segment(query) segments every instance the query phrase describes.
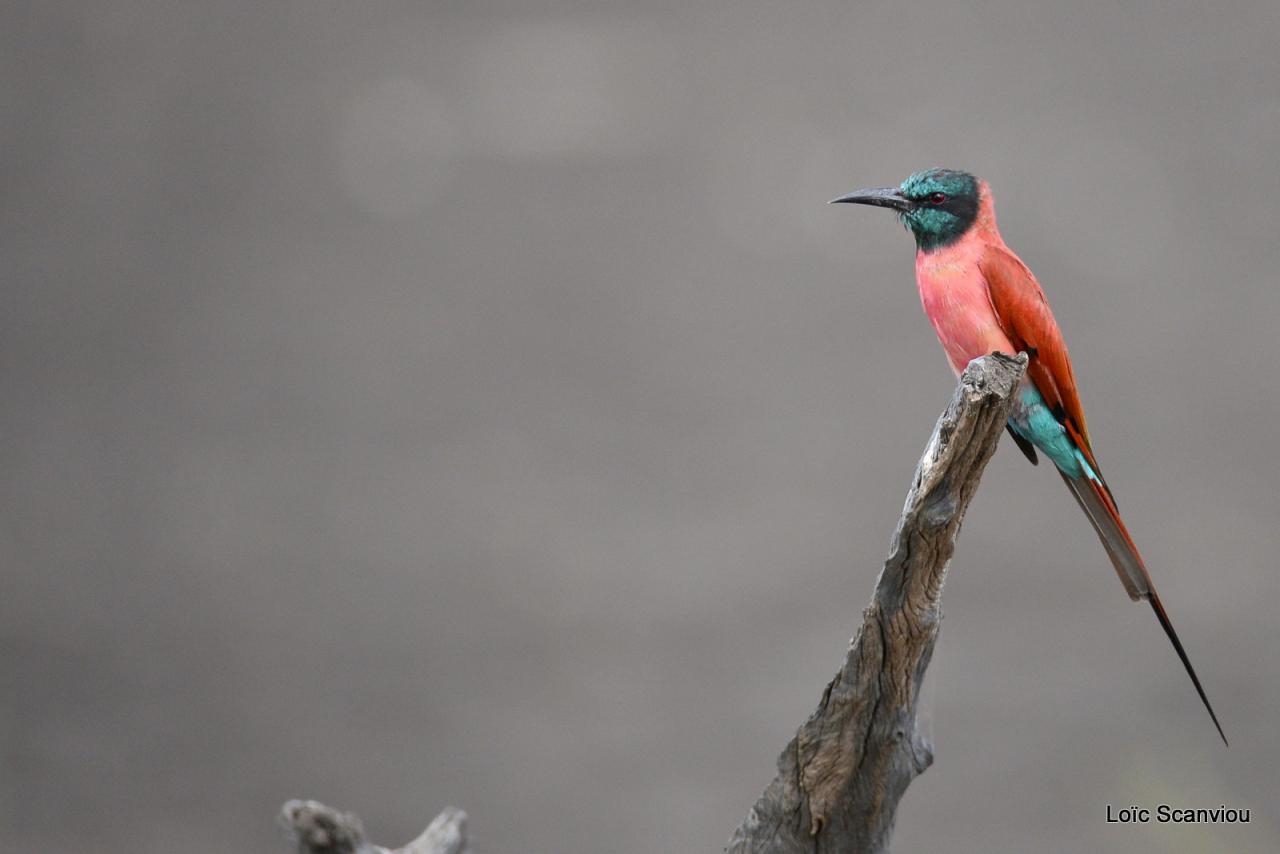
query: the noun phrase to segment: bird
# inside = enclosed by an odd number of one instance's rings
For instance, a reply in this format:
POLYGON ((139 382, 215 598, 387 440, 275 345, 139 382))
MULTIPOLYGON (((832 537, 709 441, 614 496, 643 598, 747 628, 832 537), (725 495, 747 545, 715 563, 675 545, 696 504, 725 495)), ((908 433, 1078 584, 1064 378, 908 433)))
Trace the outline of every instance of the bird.
POLYGON ((997 227, 993 197, 988 183, 966 171, 936 168, 913 173, 898 186, 862 189, 830 201, 892 209, 916 241, 915 274, 921 301, 957 377, 971 360, 993 353, 1026 353, 1028 362, 1005 427, 1029 462, 1038 464, 1038 451, 1050 460, 1094 528, 1130 599, 1148 602, 1181 661, 1225 745, 1226 735, 1154 586, 1149 571, 1125 525, 1094 451, 1067 347, 1039 282, 1025 263, 1006 244, 997 227))

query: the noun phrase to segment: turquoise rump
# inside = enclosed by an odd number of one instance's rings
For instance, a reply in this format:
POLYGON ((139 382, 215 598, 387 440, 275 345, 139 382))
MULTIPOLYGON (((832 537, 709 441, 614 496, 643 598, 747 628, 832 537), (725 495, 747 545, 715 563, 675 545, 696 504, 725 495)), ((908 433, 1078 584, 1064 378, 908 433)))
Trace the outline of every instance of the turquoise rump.
POLYGON ((1087 478, 1096 482, 1101 480, 1071 438, 1064 426, 1054 415, 1037 388, 1029 383, 1024 383, 1008 423, 1014 433, 1029 442, 1048 457, 1062 474, 1071 479, 1087 478))

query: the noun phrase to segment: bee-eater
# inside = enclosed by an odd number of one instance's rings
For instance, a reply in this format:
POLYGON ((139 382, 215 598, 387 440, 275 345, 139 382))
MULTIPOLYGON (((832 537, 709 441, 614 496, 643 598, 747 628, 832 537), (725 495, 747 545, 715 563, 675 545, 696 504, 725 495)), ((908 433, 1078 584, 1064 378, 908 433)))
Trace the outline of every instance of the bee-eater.
POLYGON ((1037 464, 1037 449, 1051 460, 1095 529, 1131 600, 1148 600, 1225 743, 1225 735, 1154 586, 1146 566, 1126 528, 1094 453, 1066 345, 1040 286, 1032 272, 1005 243, 997 228, 992 197, 987 183, 962 170, 931 169, 911 175, 899 187, 864 189, 831 201, 891 208, 916 239, 916 278, 922 303, 954 372, 959 375, 971 360, 996 352, 1026 353, 1030 361, 1006 426, 1013 439, 1032 464, 1037 464))

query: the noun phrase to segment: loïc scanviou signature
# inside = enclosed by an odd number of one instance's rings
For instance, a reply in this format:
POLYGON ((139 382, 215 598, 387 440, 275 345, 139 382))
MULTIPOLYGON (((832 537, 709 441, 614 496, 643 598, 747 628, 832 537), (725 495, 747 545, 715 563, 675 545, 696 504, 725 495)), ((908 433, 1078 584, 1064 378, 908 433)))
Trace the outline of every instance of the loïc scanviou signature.
POLYGON ((1224 804, 1208 808, 1187 808, 1177 807, 1167 804, 1160 804, 1153 808, 1136 805, 1117 807, 1107 803, 1106 822, 1110 824, 1146 824, 1150 823, 1167 824, 1171 823, 1194 824, 1243 824, 1250 823, 1250 808, 1241 809, 1229 807, 1224 804))

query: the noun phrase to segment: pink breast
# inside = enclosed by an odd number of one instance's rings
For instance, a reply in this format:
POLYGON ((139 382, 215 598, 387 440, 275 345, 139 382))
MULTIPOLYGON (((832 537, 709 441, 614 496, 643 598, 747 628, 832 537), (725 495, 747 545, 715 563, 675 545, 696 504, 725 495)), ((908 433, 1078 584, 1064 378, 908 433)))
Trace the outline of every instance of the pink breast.
POLYGON ((1013 346, 1001 328, 990 302, 985 283, 977 263, 981 246, 972 233, 955 243, 930 253, 918 253, 916 261, 917 282, 923 307, 935 330, 954 372, 958 375, 971 360, 998 350, 1007 353, 1013 352, 1013 346))

